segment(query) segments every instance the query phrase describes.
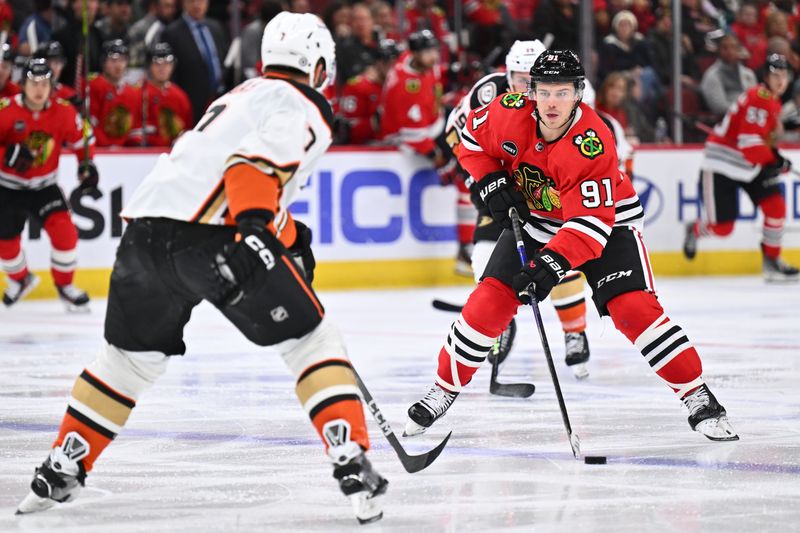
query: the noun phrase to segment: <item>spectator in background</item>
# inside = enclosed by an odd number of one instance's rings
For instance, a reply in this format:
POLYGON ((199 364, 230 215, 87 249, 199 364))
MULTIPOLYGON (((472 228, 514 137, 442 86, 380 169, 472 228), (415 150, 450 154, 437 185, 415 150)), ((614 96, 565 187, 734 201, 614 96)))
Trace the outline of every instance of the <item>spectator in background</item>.
POLYGON ((309 0, 289 0, 289 11, 293 13, 311 13, 311 6, 309 0))
POLYGON ((13 51, 8 43, 2 44, 2 59, 0 62, 0 97, 11 97, 21 92, 21 88, 11 80, 12 68, 13 70, 14 55, 13 51))
POLYGON ((652 5, 649 0, 633 0, 628 9, 636 16, 638 31, 645 36, 655 24, 656 18, 653 12, 652 5))
POLYGON ((692 45, 695 54, 701 54, 705 49, 705 39, 707 33, 718 28, 717 24, 711 21, 703 12, 703 0, 681 0, 681 25, 682 33, 688 37, 692 45))
POLYGON ((571 0, 542 0, 534 15, 531 31, 533 38, 540 40, 548 49, 565 50, 578 50, 578 12, 577 5, 571 0))
POLYGON ((365 4, 359 2, 352 5, 351 10, 351 35, 336 42, 337 77, 340 84, 347 82, 350 78, 359 74, 373 61, 377 54, 378 40, 374 27, 372 16, 370 11, 365 4))
POLYGON ((451 35, 448 27, 447 14, 437 5, 435 0, 410 0, 406 7, 406 22, 404 26, 404 30, 407 36, 425 29, 431 31, 440 44, 440 56, 439 60, 445 65, 450 64, 450 52, 447 44, 451 41, 451 35))
MULTIPOLYGON (((84 0, 72 0, 70 13, 65 26, 54 32, 52 39, 63 45, 66 61, 61 79, 64 84, 72 86, 79 94, 83 94, 83 79, 84 51, 82 33, 82 4, 84 0)), ((89 28, 89 51, 88 66, 90 72, 98 72, 100 68, 100 57, 103 40, 100 32, 94 25, 99 6, 98 0, 86 0, 89 28)))
POLYGON ((277 0, 264 0, 261 4, 259 17, 246 25, 241 34, 241 62, 243 73, 245 78, 253 78, 260 74, 257 68, 260 58, 261 41, 266 24, 279 13, 284 10, 284 6, 277 0))
POLYGON ((328 4, 323 12, 322 19, 336 41, 349 36, 351 32, 350 23, 351 14, 350 13, 350 5, 343 0, 334 0, 328 4))
POLYGON ((52 72, 52 76, 51 80, 53 85, 52 97, 59 98, 68 101, 77 107, 80 103, 82 99, 72 87, 62 84, 59 80, 65 64, 64 50, 60 43, 56 41, 52 41, 48 43, 44 43, 34 52, 33 57, 45 59, 52 72))
POLYGON ((773 37, 783 37, 790 41, 793 41, 795 37, 795 31, 789 27, 787 14, 778 9, 771 9, 766 16, 764 27, 764 32, 767 39, 768 40, 773 37))
MULTIPOLYGON (((494 0, 467 0, 464 5, 464 13, 468 22, 469 38, 469 50, 484 58, 488 56, 495 49, 507 50, 512 44, 515 29, 507 6, 494 0)), ((502 54, 498 54, 498 58, 502 61, 502 54)))
POLYGON ((370 8, 375 26, 375 29, 378 33, 379 39, 390 39, 399 42, 402 38, 397 25, 394 12, 390 4, 382 0, 376 0, 370 6, 370 8))
POLYGON ((137 92, 137 124, 131 134, 130 145, 168 147, 187 129, 191 126, 193 119, 192 109, 187 94, 170 80, 174 67, 175 59, 170 46, 165 42, 153 44, 147 53, 148 77, 137 92))
POLYGON ((598 78, 602 80, 612 71, 632 71, 636 69, 652 68, 653 63, 649 47, 641 34, 637 32, 637 20, 633 13, 627 10, 623 10, 614 15, 612 22, 612 33, 605 37, 599 51, 598 78))
POLYGON ((718 46, 718 58, 703 75, 700 86, 701 92, 706 104, 712 113, 720 116, 725 114, 731 104, 745 91, 757 83, 756 76, 752 70, 741 64, 740 55, 740 47, 738 39, 733 34, 727 34, 720 39, 718 46))
POLYGON ((339 100, 338 115, 342 117, 346 125, 343 131, 338 132, 337 144, 351 144, 362 145, 377 140, 378 134, 378 108, 383 86, 389 71, 400 54, 400 49, 394 40, 385 39, 380 41, 374 60, 361 74, 352 78, 343 86, 339 100))
POLYGON ((43 44, 51 40, 52 33, 66 23, 63 17, 59 15, 53 6, 52 0, 34 0, 34 13, 23 21, 20 27, 19 32, 18 51, 20 55, 29 56, 43 44))
POLYGON ((758 70, 763 64, 766 58, 767 40, 765 35, 763 26, 759 20, 757 5, 751 1, 747 1, 742 4, 737 12, 735 21, 731 26, 731 31, 738 39, 749 55, 746 62, 746 66, 753 70, 758 70))
POLYGON ((131 8, 131 0, 106 0, 106 13, 104 17, 96 22, 95 25, 100 32, 104 42, 120 39, 127 42, 132 13, 131 8))
POLYGON ((793 83, 790 100, 783 104, 780 114, 780 122, 783 124, 785 132, 781 140, 788 143, 796 143, 800 142, 800 79, 793 83))
MULTIPOLYGON (((653 67, 659 77, 662 86, 667 87, 671 86, 672 80, 672 63, 673 57, 672 34, 673 29, 671 12, 664 10, 658 14, 654 25, 648 35, 647 39, 653 62, 653 67)), ((696 80, 700 78, 700 70, 695 56, 692 52, 691 43, 686 35, 681 35, 681 51, 682 71, 681 80, 683 86, 697 86, 696 80)))
POLYGON ((598 89, 596 100, 596 109, 601 112, 615 119, 622 127, 626 132, 626 137, 629 130, 629 122, 627 114, 623 108, 623 104, 628 94, 628 76, 622 72, 613 72, 608 74, 598 89))
POLYGON ((161 34, 164 28, 174 20, 177 14, 177 0, 150 0, 148 7, 148 13, 142 18, 132 25, 128 32, 127 39, 130 51, 130 67, 146 67, 146 53, 148 48, 161 40, 161 34))
POLYGON ((130 143, 130 133, 137 118, 139 98, 135 89, 123 82, 127 69, 128 49, 124 41, 118 39, 102 43, 102 74, 95 77, 89 82, 90 106, 90 116, 96 139, 97 146, 123 146, 130 143))
POLYGON ((166 27, 162 34, 162 40, 170 44, 176 60, 172 81, 182 88, 188 94, 193 110, 194 124, 202 117, 208 104, 225 90, 222 67, 227 48, 223 30, 220 24, 214 20, 205 17, 208 7, 208 0, 183 0, 183 15, 166 27))

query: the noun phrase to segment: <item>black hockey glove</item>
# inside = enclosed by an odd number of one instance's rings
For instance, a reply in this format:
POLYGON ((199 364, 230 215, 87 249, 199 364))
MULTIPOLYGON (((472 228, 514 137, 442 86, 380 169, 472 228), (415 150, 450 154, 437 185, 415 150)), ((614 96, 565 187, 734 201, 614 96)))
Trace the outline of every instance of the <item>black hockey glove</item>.
POLYGON ((93 161, 89 160, 82 160, 78 167, 78 177, 79 183, 78 188, 82 191, 93 189, 96 189, 99 181, 99 173, 93 161))
POLYGON ((506 170, 501 170, 485 175, 477 184, 480 197, 491 213, 494 220, 504 228, 511 229, 512 225, 508 212, 511 207, 515 207, 523 221, 530 211, 526 200, 521 191, 517 189, 513 180, 506 170))
POLYGON ((265 225, 275 216, 269 211, 269 217, 259 216, 250 216, 240 217, 238 221, 238 233, 236 241, 225 245, 221 253, 217 254, 215 260, 216 270, 223 283, 223 289, 217 302, 219 305, 234 306, 241 302, 248 291, 255 285, 257 278, 257 270, 262 269, 268 271, 274 268, 282 252, 281 247, 278 240, 265 225))
POLYGON ((531 290, 539 303, 546 298, 554 287, 562 280, 571 268, 568 261, 562 255, 547 249, 542 249, 531 258, 528 265, 524 266, 513 278, 512 286, 519 300, 525 304, 530 303, 530 292, 531 290))
POLYGON ((294 220, 297 236, 294 244, 289 249, 290 254, 301 267, 309 284, 313 281, 315 267, 316 263, 311 246, 312 240, 312 231, 304 224, 296 220, 294 220))
POLYGON ((775 156, 776 160, 771 164, 778 170, 778 174, 781 174, 790 171, 792 167, 791 161, 783 156, 777 149, 774 149, 773 152, 775 156))
POLYGON ((20 173, 24 173, 28 171, 32 165, 34 160, 34 155, 25 144, 19 143, 7 145, 4 160, 5 165, 20 173))

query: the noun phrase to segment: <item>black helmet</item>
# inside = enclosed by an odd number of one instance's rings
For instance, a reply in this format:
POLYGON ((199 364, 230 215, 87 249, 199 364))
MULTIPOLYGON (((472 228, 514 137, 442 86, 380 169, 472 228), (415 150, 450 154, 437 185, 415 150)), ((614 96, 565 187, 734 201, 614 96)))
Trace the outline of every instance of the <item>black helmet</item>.
POLYGON ((788 70, 789 68, 788 63, 786 57, 778 53, 774 53, 767 56, 766 62, 767 72, 775 72, 779 70, 788 70))
POLYGON ((552 83, 563 82, 574 82, 576 90, 582 90, 584 86, 585 72, 577 55, 572 50, 552 50, 541 53, 534 63, 530 71, 532 83, 539 82, 548 82, 552 83))
POLYGON ((399 45, 392 39, 381 39, 375 54, 377 60, 392 60, 398 58, 401 52, 399 45))
POLYGON ((167 41, 153 44, 147 48, 146 55, 146 60, 149 65, 154 59, 158 59, 173 62, 175 58, 171 47, 167 41))
POLYGON ((101 53, 101 62, 104 62, 109 56, 128 56, 129 51, 127 46, 122 39, 115 39, 113 40, 106 41, 102 44, 101 53))
POLYGON ((9 44, 6 43, 2 45, 2 60, 11 62, 15 59, 15 54, 13 50, 9 44))
POLYGON ((50 42, 45 42, 39 46, 32 56, 33 58, 56 59, 65 60, 65 53, 63 47, 59 41, 52 41, 50 42))
POLYGON ((430 30, 425 29, 425 30, 418 31, 410 34, 408 40, 409 50, 415 52, 432 48, 437 48, 439 45, 439 41, 430 30))
POLYGON ((22 73, 22 84, 28 79, 36 81, 43 79, 52 79, 52 71, 46 59, 42 58, 32 58, 26 62, 26 63, 22 73))

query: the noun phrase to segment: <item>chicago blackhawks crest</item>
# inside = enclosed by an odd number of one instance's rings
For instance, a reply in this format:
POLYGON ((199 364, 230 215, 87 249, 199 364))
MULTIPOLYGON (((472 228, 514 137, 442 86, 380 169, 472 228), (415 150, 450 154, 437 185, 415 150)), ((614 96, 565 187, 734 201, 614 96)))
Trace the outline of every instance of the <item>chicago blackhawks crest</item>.
POLYGON ((524 163, 520 167, 514 170, 514 178, 527 200, 529 207, 534 210, 550 212, 554 210, 562 207, 558 190, 555 187, 555 183, 553 179, 544 175, 544 173, 540 168, 524 163))
POLYGON ((573 140, 574 144, 578 146, 581 155, 589 159, 593 159, 604 153, 604 147, 602 141, 593 129, 589 129, 582 134, 574 135, 573 140))
POLYGON ((25 142, 25 144, 30 151, 34 155, 33 167, 40 167, 45 164, 53 152, 55 143, 52 137, 47 133, 40 131, 35 131, 30 134, 25 142))
POLYGON ((132 118, 128 109, 121 105, 115 105, 103 121, 103 130, 111 137, 120 137, 125 135, 130 131, 132 123, 132 118))
POLYGON ((502 96, 501 102, 501 106, 511 109, 520 109, 524 107, 526 103, 526 98, 524 93, 507 93, 502 96))
POLYGON ((173 141, 186 127, 181 118, 170 108, 165 107, 160 109, 158 116, 158 130, 160 135, 165 138, 173 141))

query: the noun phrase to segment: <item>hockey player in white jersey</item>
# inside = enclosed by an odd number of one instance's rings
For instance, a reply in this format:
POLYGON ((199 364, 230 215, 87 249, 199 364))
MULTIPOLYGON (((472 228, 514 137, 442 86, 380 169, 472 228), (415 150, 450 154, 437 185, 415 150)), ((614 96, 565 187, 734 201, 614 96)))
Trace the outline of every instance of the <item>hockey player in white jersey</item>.
POLYGON ((338 331, 327 318, 311 286, 314 265, 309 229, 293 219, 287 208, 298 188, 307 183, 312 168, 331 143, 332 111, 320 92, 334 79, 334 42, 324 24, 314 15, 283 12, 265 27, 262 45, 263 77, 249 80, 213 102, 195 128, 185 133, 167 156, 163 154, 121 214, 130 221, 121 240, 112 274, 105 324, 105 346, 75 381, 63 421, 48 458, 37 468, 29 495, 19 504, 18 513, 36 512, 75 498, 98 456, 122 429, 137 401, 165 370, 170 357, 184 354, 183 330, 195 305, 207 299, 255 345, 276 347, 296 379, 296 393, 321 438, 342 492, 351 500, 358 522, 368 523, 383 517, 378 498, 389 484, 372 467, 365 454, 369 441, 356 379, 338 331))

